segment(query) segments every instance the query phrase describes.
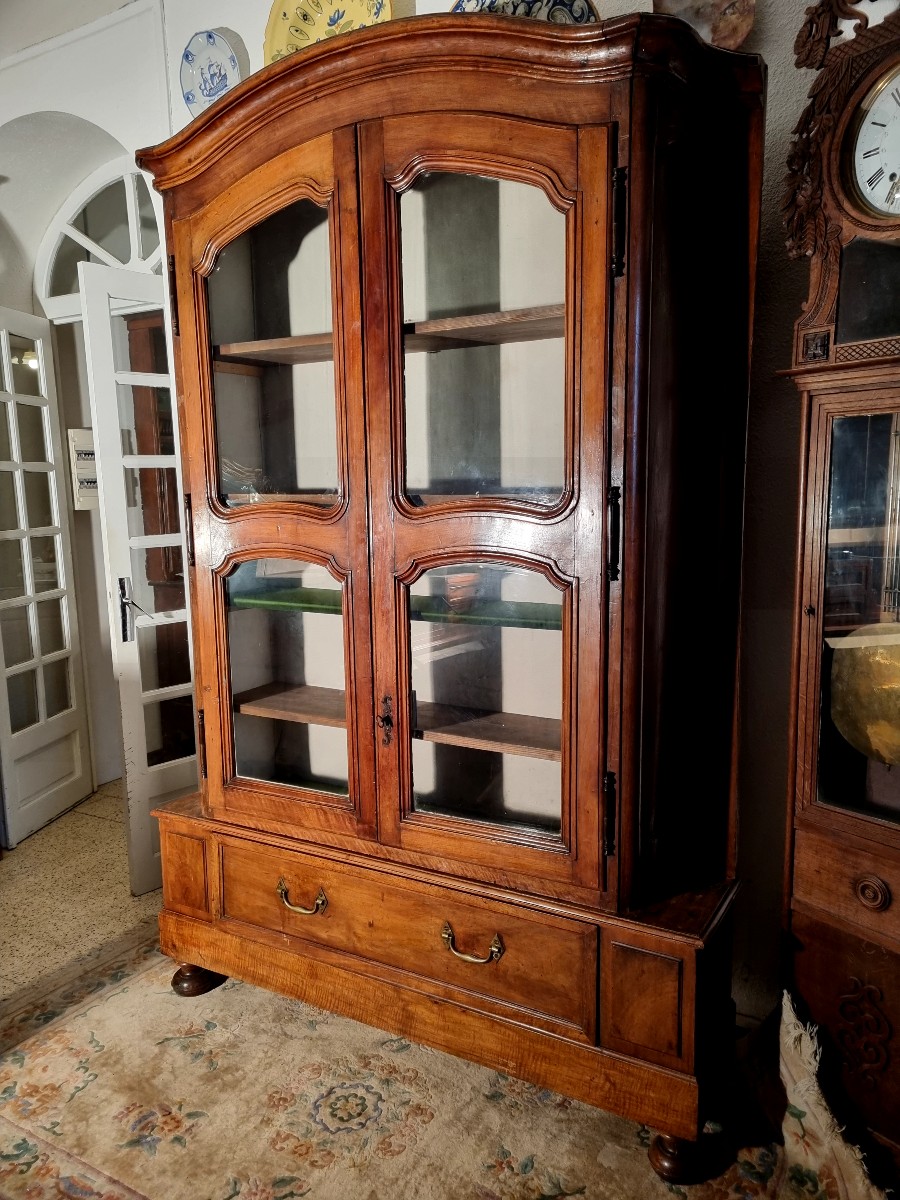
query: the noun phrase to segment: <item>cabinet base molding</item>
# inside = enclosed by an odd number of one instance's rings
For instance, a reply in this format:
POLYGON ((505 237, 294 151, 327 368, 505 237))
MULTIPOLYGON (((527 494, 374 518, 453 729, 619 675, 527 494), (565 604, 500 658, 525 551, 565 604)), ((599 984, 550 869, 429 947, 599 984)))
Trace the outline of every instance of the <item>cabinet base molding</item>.
POLYGON ((179 962, 187 961, 297 999, 514 1076, 686 1140, 694 1139, 698 1131, 698 1084, 695 1078, 593 1047, 568 1043, 557 1036, 493 1018, 456 1004, 362 976, 357 973, 299 955, 294 951, 255 943, 205 923, 163 912, 160 919, 161 951, 179 962))

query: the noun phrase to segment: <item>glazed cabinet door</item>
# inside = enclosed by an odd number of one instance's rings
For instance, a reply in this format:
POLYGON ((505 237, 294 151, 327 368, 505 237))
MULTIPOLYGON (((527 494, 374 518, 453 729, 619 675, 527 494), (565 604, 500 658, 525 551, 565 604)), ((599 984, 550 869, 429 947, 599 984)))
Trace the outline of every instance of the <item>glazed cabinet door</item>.
POLYGON ((407 851, 456 860, 466 872, 596 899, 603 886, 601 776, 603 755, 607 524, 607 342, 610 146, 606 127, 579 129, 496 116, 427 114, 371 122, 360 129, 365 296, 385 298, 367 310, 367 376, 376 630, 376 702, 380 837, 407 851))
POLYGON ((176 231, 176 255, 191 254, 195 324, 182 330, 182 356, 195 546, 196 623, 206 747, 206 797, 211 812, 230 819, 369 837, 374 834, 373 731, 360 307, 355 135, 350 127, 289 150, 236 182, 176 231))
POLYGON ((798 751, 798 806, 802 819, 842 832, 870 837, 900 849, 900 724, 897 713, 896 683, 900 654, 900 394, 892 387, 814 399, 812 410, 810 469, 807 480, 807 535, 802 605, 806 620, 800 644, 800 727, 798 751))

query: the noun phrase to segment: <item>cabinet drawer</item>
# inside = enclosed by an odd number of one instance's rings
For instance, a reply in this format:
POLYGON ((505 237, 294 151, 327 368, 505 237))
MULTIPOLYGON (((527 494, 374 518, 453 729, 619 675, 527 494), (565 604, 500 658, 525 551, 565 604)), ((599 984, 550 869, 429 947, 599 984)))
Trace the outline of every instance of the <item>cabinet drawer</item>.
POLYGON ((882 847, 868 851, 847 842, 838 843, 810 830, 799 830, 796 835, 794 898, 853 924, 869 935, 880 935, 900 940, 900 856, 882 847))
MULTIPOLYGON (((435 886, 325 860, 311 855, 275 851, 229 842, 222 844, 222 918, 305 940, 313 953, 323 948, 362 960, 356 968, 370 973, 374 964, 387 969, 384 978, 491 1011, 514 1010, 515 1019, 593 1041, 595 1031, 597 930, 589 923, 538 913, 435 886), (448 942, 459 952, 490 960, 479 964, 455 956, 448 942), (313 914, 295 913, 284 903, 315 909, 313 914), (503 951, 490 958, 491 943, 503 951)), ((352 960, 342 964, 354 970, 352 960)))

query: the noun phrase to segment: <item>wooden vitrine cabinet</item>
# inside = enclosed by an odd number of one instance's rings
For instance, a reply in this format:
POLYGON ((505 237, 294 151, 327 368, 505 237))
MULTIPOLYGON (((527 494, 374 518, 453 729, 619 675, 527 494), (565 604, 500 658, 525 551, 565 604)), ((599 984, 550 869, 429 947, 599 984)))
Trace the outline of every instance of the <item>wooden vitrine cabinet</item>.
POLYGON ((193 535, 191 574, 203 791, 160 810, 164 879, 163 948, 183 964, 177 987, 207 987, 211 972, 234 974, 540 1082, 658 1128, 657 1169, 677 1175, 679 1139, 695 1139, 711 1109, 714 1077, 732 1032, 728 921, 733 894, 735 713, 745 419, 759 190, 763 71, 757 58, 712 50, 676 19, 633 17, 577 28, 466 15, 405 20, 329 41, 257 73, 171 141, 137 155, 165 196, 184 463, 193 535), (700 200, 711 175, 720 201, 700 200))

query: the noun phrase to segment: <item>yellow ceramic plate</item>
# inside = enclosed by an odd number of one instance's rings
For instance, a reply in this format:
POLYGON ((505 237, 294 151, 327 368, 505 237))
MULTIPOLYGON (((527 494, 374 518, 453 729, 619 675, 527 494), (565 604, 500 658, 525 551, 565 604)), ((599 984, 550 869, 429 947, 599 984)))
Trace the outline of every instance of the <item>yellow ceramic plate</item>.
POLYGON ((392 15, 391 0, 303 0, 298 4, 286 5, 283 0, 276 0, 269 14, 264 43, 264 62, 268 64, 311 45, 341 33, 387 21, 392 15))

